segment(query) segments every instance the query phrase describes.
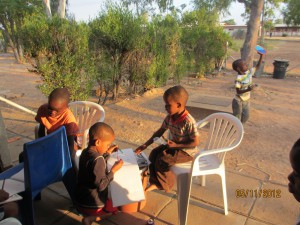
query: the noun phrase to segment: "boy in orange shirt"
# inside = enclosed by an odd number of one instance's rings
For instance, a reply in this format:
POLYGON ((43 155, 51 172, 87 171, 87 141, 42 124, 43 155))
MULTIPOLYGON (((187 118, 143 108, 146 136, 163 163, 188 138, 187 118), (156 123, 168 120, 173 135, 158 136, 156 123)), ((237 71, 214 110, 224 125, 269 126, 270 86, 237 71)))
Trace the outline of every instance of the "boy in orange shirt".
POLYGON ((38 110, 35 119, 40 124, 38 133, 40 137, 45 136, 45 127, 48 135, 53 132, 62 126, 65 126, 67 135, 70 152, 72 160, 75 158, 75 154, 74 147, 76 136, 78 134, 79 130, 76 120, 73 114, 69 108, 68 109, 68 104, 70 100, 70 96, 69 91, 65 88, 56 88, 50 93, 48 103, 41 105, 38 110))
MULTIPOLYGON (((78 135, 79 129, 76 120, 73 114, 69 108, 68 109, 68 104, 70 100, 70 96, 69 91, 65 88, 55 88, 50 94, 48 98, 48 103, 41 105, 38 110, 36 115, 35 120, 40 124, 38 132, 38 137, 42 137, 46 135, 44 130, 46 130, 48 135, 53 132, 62 126, 65 126, 67 135, 70 152, 73 163, 75 158, 75 153, 74 146, 77 133, 78 135)), ((23 161, 23 154, 21 153, 19 157, 19 162, 23 161)))

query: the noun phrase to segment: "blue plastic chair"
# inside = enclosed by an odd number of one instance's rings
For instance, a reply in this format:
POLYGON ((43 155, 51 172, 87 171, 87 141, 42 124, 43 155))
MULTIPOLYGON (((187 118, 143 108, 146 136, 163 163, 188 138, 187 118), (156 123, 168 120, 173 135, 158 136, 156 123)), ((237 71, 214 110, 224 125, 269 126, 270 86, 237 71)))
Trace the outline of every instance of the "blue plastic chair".
POLYGON ((25 213, 24 224, 33 225, 35 224, 34 219, 34 215, 33 200, 37 194, 39 194, 44 188, 53 183, 63 181, 64 184, 72 200, 75 199, 76 176, 71 161, 65 128, 64 126, 54 132, 46 136, 24 144, 24 165, 25 187, 24 205, 27 212, 25 213))
POLYGON ((20 171, 24 168, 24 163, 19 163, 21 164, 18 164, 15 166, 8 169, 1 173, 0 174, 0 180, 8 179, 9 178, 14 175, 20 171))

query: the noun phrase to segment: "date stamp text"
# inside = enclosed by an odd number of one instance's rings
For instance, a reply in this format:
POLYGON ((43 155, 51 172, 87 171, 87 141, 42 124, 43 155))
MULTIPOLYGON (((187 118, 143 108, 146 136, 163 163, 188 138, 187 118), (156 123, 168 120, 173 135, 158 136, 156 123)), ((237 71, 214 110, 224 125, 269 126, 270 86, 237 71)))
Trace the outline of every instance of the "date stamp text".
POLYGON ((281 198, 281 190, 279 189, 236 189, 235 194, 237 198, 274 198, 281 198))

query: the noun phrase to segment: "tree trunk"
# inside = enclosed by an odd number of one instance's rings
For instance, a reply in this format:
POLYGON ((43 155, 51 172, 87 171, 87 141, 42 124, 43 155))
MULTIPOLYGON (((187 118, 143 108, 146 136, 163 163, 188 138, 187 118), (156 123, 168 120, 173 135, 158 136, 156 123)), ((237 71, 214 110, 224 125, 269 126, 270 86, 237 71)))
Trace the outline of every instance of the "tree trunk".
POLYGON ((22 62, 24 62, 24 56, 23 43, 22 39, 21 39, 19 34, 21 29, 21 21, 17 19, 16 22, 16 27, 17 33, 16 42, 17 42, 16 44, 19 57, 22 62))
POLYGON ((51 18, 52 16, 50 4, 50 0, 43 0, 44 6, 45 4, 46 14, 48 18, 51 18))
POLYGON ((21 59, 19 57, 18 51, 15 45, 14 44, 13 40, 12 40, 11 36, 7 30, 7 28, 5 24, 5 22, 4 24, 1 20, 2 25, 4 28, 3 30, 2 28, 4 35, 5 33, 6 39, 7 39, 9 44, 13 51, 15 57, 18 63, 21 63, 21 59))
MULTIPOLYGON (((4 122, 0 109, 0 158, 1 156, 0 167, 2 167, 0 170, 4 170, 3 169, 3 168, 8 166, 11 165, 11 157, 9 149, 7 143, 7 136, 4 122), (1 165, 2 161, 4 165, 1 165)), ((0 171, 1 172, 3 171, 0 171)))
POLYGON ((58 16, 61 18, 65 18, 66 4, 66 0, 59 0, 59 5, 57 11, 58 16))
POLYGON ((243 46, 241 50, 241 58, 246 61, 248 65, 252 66, 254 56, 255 48, 255 47, 257 43, 259 27, 260 27, 260 19, 263 7, 264 1, 265 0, 252 0, 250 6, 251 13, 250 14, 250 18, 247 24, 247 31, 245 39, 243 46))

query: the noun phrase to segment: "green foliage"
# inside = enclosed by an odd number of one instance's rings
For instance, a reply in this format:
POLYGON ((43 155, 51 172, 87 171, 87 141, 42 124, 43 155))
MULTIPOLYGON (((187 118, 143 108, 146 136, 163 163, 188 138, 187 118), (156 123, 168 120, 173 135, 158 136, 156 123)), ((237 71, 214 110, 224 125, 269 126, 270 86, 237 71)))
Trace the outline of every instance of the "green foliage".
POLYGON ((145 64, 145 60, 138 61, 137 54, 143 57, 145 56, 144 51, 146 50, 145 43, 147 36, 143 30, 143 20, 139 17, 134 16, 132 12, 120 5, 111 4, 106 6, 108 7, 100 13, 98 18, 94 20, 89 24, 91 28, 90 47, 93 52, 99 60, 96 61, 96 65, 98 73, 97 78, 99 84, 102 85, 104 81, 111 81, 110 85, 105 85, 109 91, 113 91, 114 98, 118 97, 120 85, 126 73, 130 75, 128 79, 133 87, 139 79, 143 74, 138 73, 145 64), (102 71, 110 71, 110 74, 104 72, 102 71), (134 63, 136 68, 131 67, 134 63))
POLYGON ((234 19, 231 19, 223 21, 223 23, 227 24, 228 25, 236 25, 236 21, 235 23, 234 19))
POLYGON ((234 0, 194 0, 192 1, 194 4, 196 9, 203 9, 203 8, 207 10, 207 11, 216 10, 218 13, 223 12, 228 12, 228 9, 230 5, 233 1, 234 0))
POLYGON ((268 31, 270 32, 273 28, 274 29, 275 26, 272 20, 267 20, 269 21, 265 21, 264 24, 264 28, 268 31))
POLYGON ((181 28, 175 12, 173 14, 169 14, 164 17, 157 16, 153 20, 148 26, 149 35, 151 38, 151 52, 154 56, 150 70, 149 81, 152 85, 157 86, 165 85, 168 79, 172 78, 177 84, 182 76, 183 76, 185 68, 185 59, 183 53, 182 47, 180 42, 181 32, 181 28))
POLYGON ((244 39, 246 34, 246 32, 244 30, 240 29, 237 30, 233 32, 233 35, 232 33, 233 38, 238 39, 244 39))
POLYGON ((183 29, 182 34, 181 40, 183 44, 183 49, 185 49, 185 55, 189 60, 190 63, 189 68, 196 72, 200 76, 210 72, 217 67, 219 67, 226 54, 226 44, 227 42, 231 43, 231 39, 229 35, 224 32, 223 28, 216 25, 218 17, 216 13, 207 13, 205 9, 203 9, 191 12, 185 13, 183 17, 182 24, 183 29))
POLYGON ((41 76, 43 83, 39 87, 47 97, 54 88, 61 87, 66 87, 70 91, 72 100, 82 100, 87 99, 91 90, 94 77, 93 67, 88 49, 88 42, 89 28, 84 24, 79 24, 55 17, 48 21, 45 17, 30 17, 26 22, 22 34, 24 38, 24 44, 26 52, 35 59, 34 67, 34 71, 41 76))
POLYGON ((284 10, 284 19, 287 24, 299 25, 300 23, 300 1, 298 0, 287 0, 287 6, 284 10))
POLYGON ((40 9, 42 5, 41 1, 35 0, 13 0, 5 1, 1 0, 0 3, 0 30, 5 38, 5 42, 11 47, 14 53, 15 57, 18 62, 23 62, 23 52, 22 39, 20 35, 20 31, 22 26, 24 22, 25 17, 29 16, 35 13, 40 9))

